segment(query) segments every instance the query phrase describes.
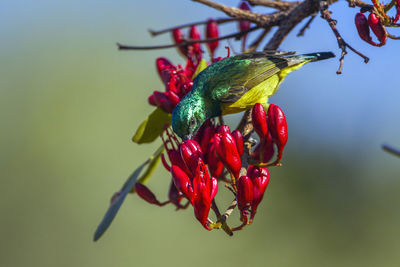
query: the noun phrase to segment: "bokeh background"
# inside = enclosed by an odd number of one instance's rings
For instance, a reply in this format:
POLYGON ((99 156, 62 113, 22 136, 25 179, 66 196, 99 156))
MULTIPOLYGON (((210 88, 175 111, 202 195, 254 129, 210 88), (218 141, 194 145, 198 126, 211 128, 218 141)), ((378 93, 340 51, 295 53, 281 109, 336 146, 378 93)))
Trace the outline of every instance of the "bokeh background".
MULTIPOLYGON (((154 90, 163 90, 153 65, 156 57, 165 55, 178 65, 184 63, 174 49, 142 52, 122 52, 117 50, 115 42, 142 45, 170 43, 170 36, 149 37, 147 30, 215 17, 225 17, 222 13, 188 0, 170 1, 85 0, 52 1, 1 0, 0 5, 0 120, 1 124, 0 153, 0 266, 297 266, 399 266, 400 204, 400 159, 383 152, 380 147, 383 142, 400 146, 398 52, 399 41, 390 41, 382 48, 371 47, 359 39, 353 21, 357 10, 348 8, 345 0, 332 5, 333 15, 345 40, 371 58, 368 64, 351 52, 347 55, 342 75, 335 75, 339 63, 336 59, 308 65, 288 76, 280 90, 271 100, 282 107, 288 118, 289 136, 283 167, 271 170, 272 179, 254 224, 230 238, 221 231, 208 232, 195 220, 192 211, 175 212, 172 206, 160 208, 145 203, 136 196, 128 196, 112 226, 98 242, 92 242, 93 232, 106 210, 111 196, 138 165, 154 151, 158 144, 138 146, 130 141, 134 130, 152 109, 147 103, 147 97, 154 90)), ((339 55, 336 41, 327 23, 318 16, 304 37, 295 37, 300 25, 286 39, 281 49, 300 52, 333 51, 339 55)), ((166 199, 170 176, 160 168, 148 184, 162 200, 166 199)), ((224 207, 232 198, 226 194, 216 201, 224 207)), ((236 25, 222 27, 221 33, 236 31, 236 25)), ((226 42, 222 42, 218 55, 224 56, 226 42)), ((229 123, 234 126, 236 117, 231 115, 229 123)), ((220 1, 235 6, 238 1, 220 1)))

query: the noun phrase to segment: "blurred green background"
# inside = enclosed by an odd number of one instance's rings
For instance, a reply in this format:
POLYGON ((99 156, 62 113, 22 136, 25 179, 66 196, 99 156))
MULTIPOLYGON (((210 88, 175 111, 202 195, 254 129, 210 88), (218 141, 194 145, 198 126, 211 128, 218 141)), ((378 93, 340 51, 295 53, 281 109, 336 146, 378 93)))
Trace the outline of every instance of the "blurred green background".
MULTIPOLYGON (((171 1, 99 1, 1 0, 0 5, 0 105, 1 109, 0 192, 0 266, 324 266, 399 266, 400 178, 400 159, 383 152, 379 147, 384 141, 400 147, 399 100, 399 76, 394 75, 398 67, 398 41, 391 41, 383 48, 370 47, 358 38, 353 22, 356 9, 350 9, 343 0, 332 7, 333 17, 339 20, 338 27, 346 41, 372 58, 368 65, 351 52, 346 56, 343 75, 336 75, 337 59, 308 65, 290 75, 271 101, 280 105, 286 113, 289 127, 289 140, 284 158, 284 167, 271 170, 271 182, 253 225, 229 238, 221 231, 207 232, 195 219, 191 209, 176 213, 171 205, 160 208, 145 203, 136 196, 129 195, 109 230, 97 243, 92 242, 92 236, 108 205, 110 197, 141 162, 154 151, 158 144, 139 146, 130 141, 133 131, 152 109, 147 103, 147 97, 153 90, 163 90, 154 68, 155 57, 166 56, 176 64, 185 63, 173 49, 147 52, 117 52, 116 42, 140 45, 170 43, 169 35, 153 39, 145 32, 149 28, 158 29, 177 24, 214 17, 224 17, 221 13, 187 0, 171 1)), ((302 52, 333 51, 339 55, 336 41, 326 22, 317 17, 305 36, 297 39, 298 26, 280 48, 302 52)), ((160 199, 165 201, 170 177, 161 167, 149 183, 160 199)), ((232 198, 225 192, 216 202, 225 207, 232 198)), ((235 31, 236 24, 220 29, 225 33, 235 31)), ((217 54, 224 56, 223 42, 217 54)), ((234 126, 237 116, 231 116, 230 124, 234 126)), ((236 1, 227 1, 221 3, 237 5, 236 1)))

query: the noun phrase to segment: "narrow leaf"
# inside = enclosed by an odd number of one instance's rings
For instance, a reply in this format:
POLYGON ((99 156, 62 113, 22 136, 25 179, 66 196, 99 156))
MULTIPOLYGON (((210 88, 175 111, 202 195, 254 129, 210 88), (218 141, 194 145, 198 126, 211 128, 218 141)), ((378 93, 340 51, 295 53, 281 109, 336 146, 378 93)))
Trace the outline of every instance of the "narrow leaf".
POLYGON ((119 196, 111 203, 106 213, 97 228, 94 235, 94 241, 97 241, 104 233, 108 228, 115 217, 117 213, 125 199, 128 193, 132 191, 135 184, 138 180, 144 180, 148 179, 159 161, 160 156, 164 149, 162 145, 152 156, 137 168, 127 180, 124 184, 119 192, 119 196), (146 171, 143 176, 139 179, 139 176, 143 169, 148 163, 149 165, 146 171))
POLYGON ((171 114, 166 113, 166 112, 159 108, 156 108, 140 125, 132 138, 133 142, 140 144, 153 142, 164 130, 164 125, 171 122, 171 114))

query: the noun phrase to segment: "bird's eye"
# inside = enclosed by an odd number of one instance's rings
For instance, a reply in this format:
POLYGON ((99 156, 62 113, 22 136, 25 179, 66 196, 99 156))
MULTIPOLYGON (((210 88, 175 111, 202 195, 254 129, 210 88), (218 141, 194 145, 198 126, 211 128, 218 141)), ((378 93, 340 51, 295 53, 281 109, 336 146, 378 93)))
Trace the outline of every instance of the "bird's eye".
POLYGON ((196 121, 195 118, 191 118, 190 121, 190 126, 193 127, 196 125, 196 121))

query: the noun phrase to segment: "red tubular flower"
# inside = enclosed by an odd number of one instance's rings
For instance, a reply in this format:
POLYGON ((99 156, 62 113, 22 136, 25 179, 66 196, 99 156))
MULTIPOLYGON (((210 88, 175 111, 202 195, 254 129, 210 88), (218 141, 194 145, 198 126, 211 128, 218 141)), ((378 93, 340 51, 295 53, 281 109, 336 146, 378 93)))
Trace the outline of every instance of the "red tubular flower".
POLYGON ((369 31, 368 21, 366 17, 363 13, 357 13, 355 17, 355 24, 358 32, 361 39, 368 43, 372 45, 377 46, 377 44, 376 43, 372 41, 372 39, 370 35, 370 29, 369 31))
POLYGON ((172 165, 171 169, 171 173, 173 178, 174 183, 177 189, 182 193, 189 199, 191 200, 193 195, 193 188, 190 181, 189 177, 182 169, 175 165, 172 165))
POLYGON ((195 216, 202 225, 208 230, 212 229, 208 224, 208 217, 209 211, 211 207, 211 203, 217 192, 218 188, 218 184, 216 178, 210 176, 207 170, 206 166, 202 160, 200 159, 196 170, 196 174, 193 180, 193 193, 192 204, 194 208, 194 212, 195 216))
POLYGON ((262 104, 258 103, 254 105, 252 112, 252 124, 253 122, 254 129, 261 139, 265 138, 267 136, 268 132, 267 117, 266 113, 262 104))
POLYGON ((134 187, 136 192, 140 197, 146 201, 151 204, 160 205, 160 203, 156 198, 154 194, 144 185, 140 183, 135 183, 134 187))
MULTIPOLYGON (((178 29, 174 29, 171 33, 172 33, 172 37, 175 44, 179 44, 183 42, 184 36, 184 35, 181 29, 177 28, 178 29)), ((177 48, 179 52, 180 52, 182 56, 187 57, 188 49, 188 47, 186 46, 178 46, 177 48)))
POLYGON ((200 145, 201 149, 205 155, 208 153, 208 147, 212 138, 213 137, 215 133, 215 129, 214 126, 210 125, 209 125, 203 129, 200 141, 200 145))
MULTIPOLYGON (((201 43, 194 43, 189 46, 189 52, 188 52, 190 57, 194 57, 191 59, 194 60, 196 66, 200 61, 202 57, 201 43)), ((192 26, 190 29, 189 35, 190 39, 195 40, 199 40, 201 39, 201 35, 200 32, 196 26, 192 26)))
POLYGON ((378 16, 374 13, 370 13, 369 17, 368 18, 368 23, 371 29, 377 37, 380 42, 377 46, 381 46, 385 45, 387 39, 386 30, 384 26, 382 24, 378 16))
POLYGON ((252 204, 253 200, 253 184, 251 180, 248 176, 242 176, 238 179, 237 184, 237 194, 236 196, 239 209, 243 212, 249 209, 252 204))
POLYGON ((236 144, 234 139, 230 133, 219 133, 220 139, 216 139, 217 154, 228 170, 237 178, 238 178, 240 169, 241 167, 241 160, 239 154, 237 150, 236 144))
POLYGON ((207 149, 207 155, 206 153, 207 159, 207 163, 212 176, 215 177, 220 177, 223 171, 224 167, 224 165, 217 155, 217 144, 220 140, 220 139, 219 135, 215 135, 215 136, 211 138, 210 142, 207 149))
POLYGON ((183 160, 185 164, 190 171, 193 176, 194 176, 199 160, 199 159, 203 159, 203 154, 199 145, 196 141, 192 140, 186 140, 180 144, 180 153, 183 160))
POLYGON ((272 139, 277 146, 278 148, 278 154, 277 161, 275 162, 279 163, 282 157, 282 153, 287 141, 288 137, 287 128, 287 124, 285 116, 283 112, 277 105, 271 104, 270 105, 268 111, 268 127, 270 131, 272 139))
POLYGON ((256 213, 258 205, 259 205, 263 198, 264 194, 269 182, 269 173, 267 168, 258 167, 251 165, 250 164, 247 174, 251 180, 253 185, 253 198, 251 206, 251 217, 250 222, 254 217, 256 213))
MULTIPOLYGON (((219 38, 218 25, 213 18, 209 19, 206 28, 206 37, 207 39, 214 38, 219 38)), ((211 58, 213 59, 214 57, 214 53, 219 44, 219 42, 218 41, 214 41, 212 42, 208 42, 207 45, 210 51, 211 58)))
POLYGON ((240 156, 242 156, 244 151, 243 142, 243 137, 240 131, 238 130, 236 130, 231 133, 231 134, 234 139, 236 144, 237 150, 240 156))

